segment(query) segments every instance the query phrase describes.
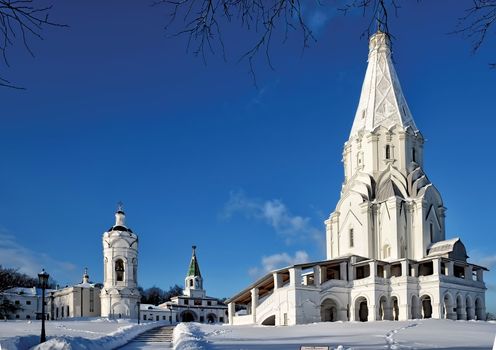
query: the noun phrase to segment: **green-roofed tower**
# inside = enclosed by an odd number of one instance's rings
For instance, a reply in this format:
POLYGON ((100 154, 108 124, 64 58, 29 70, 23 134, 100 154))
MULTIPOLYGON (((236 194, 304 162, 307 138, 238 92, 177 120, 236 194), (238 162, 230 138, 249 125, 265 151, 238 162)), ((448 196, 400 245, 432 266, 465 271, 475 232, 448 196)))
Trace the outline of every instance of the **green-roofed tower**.
POLYGON ((192 245, 192 255, 187 274, 185 281, 185 285, 184 294, 188 296, 197 298, 201 298, 205 297, 205 292, 203 288, 203 281, 200 270, 198 260, 196 254, 196 246, 192 245))
POLYGON ((193 252, 192 251, 192 256, 188 271, 187 275, 188 277, 193 276, 197 276, 201 277, 200 269, 196 255, 196 246, 192 246, 193 252))

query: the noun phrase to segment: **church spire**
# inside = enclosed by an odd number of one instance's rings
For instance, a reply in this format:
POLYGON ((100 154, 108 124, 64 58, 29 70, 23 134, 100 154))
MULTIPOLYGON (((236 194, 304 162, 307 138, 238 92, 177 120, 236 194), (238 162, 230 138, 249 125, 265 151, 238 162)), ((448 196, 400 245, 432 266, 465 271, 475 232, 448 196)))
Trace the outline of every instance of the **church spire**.
POLYGON ((196 276, 201 277, 200 269, 196 255, 196 247, 194 244, 192 247, 192 255, 189 267, 187 276, 190 277, 194 277, 196 276))
POLYGON ((368 65, 364 81, 362 87, 360 99, 351 132, 350 138, 354 137, 361 131, 372 131, 379 126, 383 126, 389 128, 395 125, 399 125, 405 129, 409 127, 414 131, 418 131, 404 96, 395 70, 391 58, 391 42, 388 34, 383 32, 378 27, 378 31, 370 37, 369 46, 368 65))
POLYGON ((192 247, 192 255, 187 274, 185 280, 185 285, 184 294, 191 297, 196 297, 201 298, 205 297, 205 291, 203 288, 203 279, 201 275, 197 257, 196 256, 196 247, 194 244, 192 247))

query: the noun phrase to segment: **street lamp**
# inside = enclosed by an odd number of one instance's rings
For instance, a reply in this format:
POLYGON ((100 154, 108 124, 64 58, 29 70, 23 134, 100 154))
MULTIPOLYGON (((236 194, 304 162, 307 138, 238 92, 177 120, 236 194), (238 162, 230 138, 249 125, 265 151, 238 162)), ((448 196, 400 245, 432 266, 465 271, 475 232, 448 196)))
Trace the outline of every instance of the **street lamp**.
POLYGON ((46 270, 42 269, 41 273, 38 274, 39 284, 42 291, 42 322, 40 341, 40 344, 46 341, 45 328, 45 289, 47 288, 48 284, 49 274, 44 271, 46 270))
POLYGON ((138 312, 138 324, 140 324, 140 316, 141 318, 140 309, 140 304, 141 304, 138 300, 137 304, 138 312))

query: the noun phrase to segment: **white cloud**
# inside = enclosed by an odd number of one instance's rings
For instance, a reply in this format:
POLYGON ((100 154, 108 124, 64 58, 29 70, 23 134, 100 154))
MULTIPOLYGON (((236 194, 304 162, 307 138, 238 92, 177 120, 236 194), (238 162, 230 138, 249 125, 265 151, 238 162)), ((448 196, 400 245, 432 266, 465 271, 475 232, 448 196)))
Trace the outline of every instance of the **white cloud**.
POLYGON ((224 217, 229 218, 238 213, 243 214, 245 217, 264 221, 273 228, 276 232, 284 237, 287 245, 298 239, 311 239, 316 241, 320 244, 322 243, 323 233, 310 224, 311 218, 297 215, 293 215, 283 202, 279 199, 267 200, 262 200, 246 197, 242 191, 230 192, 230 198, 224 208, 224 217))
POLYGON ((268 256, 263 256, 261 260, 261 267, 254 267, 249 270, 249 274, 254 278, 257 278, 267 273, 276 269, 301 263, 308 262, 309 258, 308 254, 304 251, 298 251, 292 256, 285 252, 283 253, 279 253, 268 256))
POLYGON ((61 277, 65 277, 64 274, 75 270, 75 265, 69 262, 60 261, 53 258, 44 253, 37 252, 25 247, 16 241, 15 237, 4 232, 0 232, 0 266, 18 269, 19 272, 35 277, 40 272, 43 267, 46 270, 56 279, 61 277))
POLYGON ((468 254, 472 262, 478 265, 479 265, 489 268, 487 269, 492 269, 496 264, 496 254, 486 254, 481 252, 477 250, 473 250, 468 253, 468 254))
POLYGON ((319 9, 317 9, 312 13, 310 14, 309 21, 309 25, 312 30, 317 32, 321 30, 328 22, 331 18, 332 17, 329 10, 327 13, 319 9))

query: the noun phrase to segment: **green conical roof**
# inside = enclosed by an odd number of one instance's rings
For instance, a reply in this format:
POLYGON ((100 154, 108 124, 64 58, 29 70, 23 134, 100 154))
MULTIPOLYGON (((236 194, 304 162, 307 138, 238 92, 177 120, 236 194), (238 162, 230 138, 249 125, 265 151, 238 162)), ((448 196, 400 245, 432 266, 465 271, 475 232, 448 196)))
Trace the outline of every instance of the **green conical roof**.
POLYGON ((199 266, 196 255, 196 246, 192 246, 193 249, 192 256, 188 271, 187 276, 187 277, 194 276, 192 277, 197 276, 201 277, 200 269, 199 266))

